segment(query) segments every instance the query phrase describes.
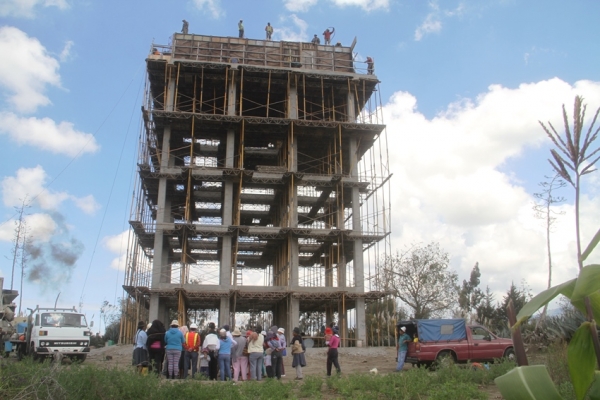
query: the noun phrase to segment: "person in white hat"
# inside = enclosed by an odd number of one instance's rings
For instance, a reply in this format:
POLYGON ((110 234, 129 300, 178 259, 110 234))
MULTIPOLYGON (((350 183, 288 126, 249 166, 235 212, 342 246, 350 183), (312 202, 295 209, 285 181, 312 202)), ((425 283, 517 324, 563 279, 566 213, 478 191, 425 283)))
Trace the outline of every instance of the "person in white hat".
POLYGON ((237 345, 232 349, 231 354, 232 363, 233 369, 233 381, 237 383, 239 374, 241 373, 241 380, 243 381, 247 380, 248 374, 248 364, 247 339, 243 336, 238 328, 235 328, 232 334, 233 340, 237 345))
MULTIPOLYGON (((279 340, 280 344, 281 352, 281 356, 283 357, 287 356, 287 342, 285 336, 285 329, 281 327, 277 329, 277 336, 279 340)), ((281 357, 281 366, 280 364, 281 372, 281 376, 285 378, 285 369, 283 360, 281 357)))
POLYGON ((198 359, 201 342, 200 334, 197 332, 198 326, 194 322, 190 326, 190 331, 184 335, 185 340, 184 349, 184 364, 183 379, 187 378, 189 371, 191 365, 192 371, 192 377, 193 379, 197 371, 198 359))
POLYGON ((412 341, 410 336, 406 332, 406 327, 402 326, 399 330, 399 336, 398 341, 396 345, 397 354, 398 356, 397 361, 398 363, 396 369, 397 372, 401 372, 403 369, 407 352, 408 347, 408 343, 412 341))
POLYGON ((217 356, 220 348, 220 343, 218 335, 217 335, 215 323, 211 322, 208 325, 208 332, 206 336, 202 345, 202 351, 205 355, 208 362, 209 380, 217 380, 218 372, 218 360, 217 356))
POLYGON ((165 334, 166 351, 168 367, 167 379, 175 379, 179 377, 179 360, 181 356, 181 352, 183 351, 184 337, 182 333, 179 329, 179 324, 177 320, 173 320, 170 325, 170 329, 165 334))

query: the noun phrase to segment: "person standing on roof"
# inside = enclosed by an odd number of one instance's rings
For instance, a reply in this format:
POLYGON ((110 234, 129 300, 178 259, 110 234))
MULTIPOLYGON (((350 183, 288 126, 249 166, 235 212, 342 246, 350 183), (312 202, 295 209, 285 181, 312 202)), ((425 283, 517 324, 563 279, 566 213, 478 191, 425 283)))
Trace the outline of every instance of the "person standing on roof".
POLYGON ((182 20, 183 24, 181 32, 184 34, 188 34, 188 29, 189 25, 188 21, 184 20, 182 20))
POLYGON ((328 27, 323 33, 325 45, 330 45, 331 37, 334 32, 335 32, 335 28, 333 26, 331 32, 328 27))
POLYGON ((406 333, 406 327, 403 326, 399 329, 401 334, 396 345, 397 353, 398 356, 397 361, 398 363, 396 369, 397 372, 401 372, 404 366, 406 356, 408 347, 408 343, 411 341, 411 337, 406 333))
POLYGON ((244 38, 244 29, 243 20, 240 20, 238 24, 239 36, 239 38, 244 38))
POLYGON ((266 36, 266 40, 269 40, 270 42, 272 35, 273 31, 273 27, 270 25, 270 21, 265 28, 266 36))
POLYGON ((317 35, 318 34, 314 34, 314 36, 311 42, 312 43, 318 45, 320 44, 320 40, 317 35))
POLYGON ((373 75, 374 71, 374 63, 373 59, 369 56, 367 56, 365 63, 367 63, 367 72, 369 75, 373 75))

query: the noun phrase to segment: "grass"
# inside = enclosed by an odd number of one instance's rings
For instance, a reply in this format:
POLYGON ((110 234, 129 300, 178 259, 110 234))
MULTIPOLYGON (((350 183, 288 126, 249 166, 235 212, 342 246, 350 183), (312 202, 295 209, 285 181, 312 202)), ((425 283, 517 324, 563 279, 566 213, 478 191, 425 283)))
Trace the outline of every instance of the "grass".
POLYGON ((300 399, 379 399, 436 400, 487 399, 486 386, 493 385, 493 379, 514 367, 513 363, 493 364, 489 370, 475 370, 451 365, 433 373, 423 368, 415 368, 401 373, 379 374, 360 374, 325 377, 306 376, 303 381, 285 382, 269 379, 259 382, 245 382, 236 386, 229 382, 208 382, 201 380, 171 381, 161 380, 152 375, 142 376, 133 371, 114 368, 102 368, 87 364, 76 364, 69 366, 36 363, 27 359, 18 363, 6 363, 0 366, 0 399, 83 399, 132 399, 159 400, 188 398, 201 399, 300 399))

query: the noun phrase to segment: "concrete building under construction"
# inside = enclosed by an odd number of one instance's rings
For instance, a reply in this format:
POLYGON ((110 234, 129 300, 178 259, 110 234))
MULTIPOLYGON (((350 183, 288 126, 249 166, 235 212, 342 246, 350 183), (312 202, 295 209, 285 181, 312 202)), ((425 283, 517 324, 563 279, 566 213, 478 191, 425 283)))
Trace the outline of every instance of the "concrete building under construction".
POLYGON ((311 43, 257 40, 174 33, 170 46, 153 45, 147 61, 147 78, 138 159, 138 183, 132 203, 130 244, 124 287, 135 316, 122 332, 127 337, 134 327, 135 320, 145 316, 167 322, 177 317, 182 325, 195 310, 211 311, 219 325, 251 323, 256 315, 263 315, 263 322, 284 327, 290 332, 308 312, 319 312, 339 324, 342 337, 365 341, 365 303, 384 297, 378 277, 379 264, 389 252, 390 219, 388 154, 377 78, 364 63, 355 62, 354 46, 324 46, 311 43))

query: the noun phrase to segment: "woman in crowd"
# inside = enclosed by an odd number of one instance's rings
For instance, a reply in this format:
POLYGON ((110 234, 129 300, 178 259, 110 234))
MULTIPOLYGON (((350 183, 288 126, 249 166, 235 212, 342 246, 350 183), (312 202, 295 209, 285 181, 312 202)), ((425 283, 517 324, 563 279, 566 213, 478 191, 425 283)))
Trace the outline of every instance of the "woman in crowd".
POLYGON ((233 372, 233 381, 237 383, 238 377, 241 371, 241 380, 243 381, 247 380, 248 365, 247 344, 247 339, 241 335, 240 329, 236 328, 232 334, 234 342, 236 342, 236 346, 234 348, 231 353, 232 358, 233 372))
POLYGON ((147 347, 149 354, 149 356, 153 371, 159 376, 162 369, 162 365, 165 354, 164 343, 165 329, 163 323, 158 320, 154 320, 151 326, 146 333, 148 337, 147 342, 147 347))
POLYGON ((228 378, 227 380, 231 380, 231 352, 233 345, 233 340, 227 336, 227 332, 224 328, 219 331, 220 347, 218 357, 218 361, 219 365, 221 382, 227 379, 224 378, 228 378))
POLYGON ((168 366, 167 379, 175 379, 179 377, 179 360, 183 351, 184 337, 182 333, 179 329, 179 324, 177 320, 173 320, 171 323, 170 328, 165 334, 165 344, 168 366))
MULTIPOLYGON (((280 344, 281 352, 281 356, 283 357, 287 356, 287 342, 285 336, 285 329, 281 327, 277 329, 277 336, 279 340, 280 344)), ((280 364, 281 372, 281 376, 285 378, 285 369, 283 359, 284 358, 280 358, 281 362, 280 364)))
POLYGON ((208 374, 210 380, 217 380, 218 370, 218 361, 217 354, 220 348, 220 341, 218 336, 216 333, 216 325, 211 321, 208 325, 208 332, 206 336, 203 341, 202 347, 202 351, 205 356, 208 363, 208 374))
POLYGON ((338 359, 338 349, 340 342, 339 332, 337 327, 333 327, 333 329, 329 328, 326 329, 326 342, 329 348, 327 354, 327 376, 331 376, 332 364, 336 367, 337 374, 341 373, 341 370, 338 359))
POLYGON ((251 379, 259 381, 262 380, 262 372, 264 359, 263 352, 264 336, 260 333, 252 332, 249 337, 248 347, 250 370, 251 379))
POLYGON ((138 366, 144 362, 148 362, 147 341, 148 337, 146 331, 145 333, 146 323, 143 321, 139 321, 137 331, 135 336, 135 340, 132 363, 134 366, 138 366))
POLYGON ((302 367, 306 367, 305 353, 305 348, 299 327, 295 327, 293 330, 293 337, 291 341, 293 361, 292 362, 292 367, 296 369, 296 380, 303 380, 302 367))
MULTIPOLYGON (((270 331, 267 335, 267 344, 271 353, 272 377, 276 377, 279 381, 281 378, 282 350, 278 336, 274 332, 270 331)), ((277 329, 275 326, 275 332, 277 329)))

